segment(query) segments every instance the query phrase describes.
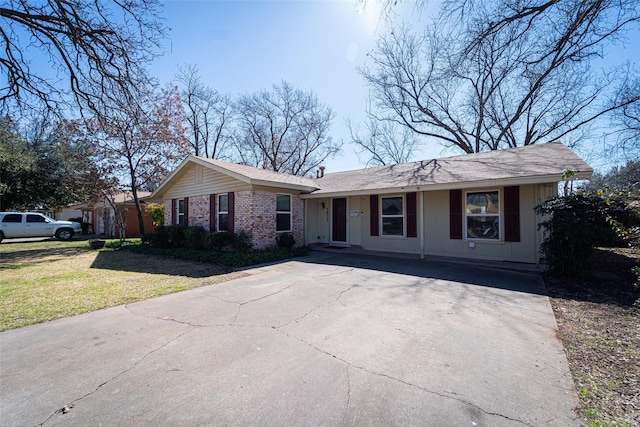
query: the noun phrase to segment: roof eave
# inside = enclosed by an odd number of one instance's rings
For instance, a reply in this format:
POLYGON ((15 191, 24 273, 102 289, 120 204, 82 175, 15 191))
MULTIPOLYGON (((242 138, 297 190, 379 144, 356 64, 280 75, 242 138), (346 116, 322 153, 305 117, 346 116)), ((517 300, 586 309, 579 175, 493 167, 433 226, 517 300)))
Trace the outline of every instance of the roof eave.
MULTIPOLYGON (((522 177, 516 177, 496 179, 473 181, 432 184, 411 185, 372 189, 325 192, 321 190, 308 194, 301 195, 301 199, 313 199, 331 197, 358 196, 376 194, 388 194, 421 191, 433 191, 457 189, 479 188, 512 185, 545 184, 551 184, 559 182, 563 180, 563 173, 556 174, 522 177)), ((576 180, 587 179, 591 177, 593 170, 578 171, 572 180, 576 180)))
POLYGON ((252 179, 249 183, 255 186, 261 186, 281 189, 298 190, 296 191, 309 192, 319 190, 320 187, 301 184, 289 183, 283 183, 274 181, 264 180, 258 180, 252 179))

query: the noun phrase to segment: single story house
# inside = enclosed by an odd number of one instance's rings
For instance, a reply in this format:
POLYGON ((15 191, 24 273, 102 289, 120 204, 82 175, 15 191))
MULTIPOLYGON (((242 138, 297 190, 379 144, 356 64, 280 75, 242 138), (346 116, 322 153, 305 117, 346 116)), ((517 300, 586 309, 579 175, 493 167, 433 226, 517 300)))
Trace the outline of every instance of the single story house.
POLYGON ((587 179, 593 172, 592 168, 562 143, 549 143, 502 150, 342 172, 321 174, 316 178, 298 177, 226 162, 188 156, 151 196, 165 201, 165 224, 200 225, 209 230, 247 231, 253 235, 254 246, 258 248, 273 246, 279 233, 292 233, 298 245, 356 246, 366 250, 442 256, 530 263, 538 263, 540 245, 543 237, 537 226, 541 219, 534 214, 534 206, 558 193, 558 182, 563 180, 566 172, 573 171, 572 179, 587 179))
MULTIPOLYGON (((102 236, 119 238, 124 237, 140 237, 140 233, 136 207, 134 199, 131 191, 123 191, 112 196, 112 201, 122 218, 124 225, 124 236, 121 236, 121 231, 116 221, 115 212, 110 202, 105 198, 95 201, 92 205, 93 208, 94 228, 95 233, 102 236)), ((138 191, 138 196, 142 210, 145 233, 153 232, 154 228, 151 217, 146 213, 145 208, 148 203, 155 202, 150 198, 151 192, 143 191, 138 191)), ((156 203, 163 203, 159 199, 156 203)))
MULTIPOLYGON (((120 230, 116 223, 115 212, 111 203, 105 198, 100 198, 85 204, 78 204, 69 206, 54 216, 58 219, 67 220, 72 219, 81 218, 84 223, 90 224, 90 234, 94 234, 106 237, 113 237, 120 238, 120 230)), ((125 228, 124 233, 125 237, 140 237, 137 214, 132 194, 129 190, 114 194, 112 200, 123 219, 125 228)), ((154 228, 151 217, 144 211, 146 204, 155 201, 148 199, 152 192, 139 191, 138 195, 143 211, 143 217, 145 233, 153 232, 154 228)), ((162 203, 162 200, 158 200, 157 203, 162 203)))

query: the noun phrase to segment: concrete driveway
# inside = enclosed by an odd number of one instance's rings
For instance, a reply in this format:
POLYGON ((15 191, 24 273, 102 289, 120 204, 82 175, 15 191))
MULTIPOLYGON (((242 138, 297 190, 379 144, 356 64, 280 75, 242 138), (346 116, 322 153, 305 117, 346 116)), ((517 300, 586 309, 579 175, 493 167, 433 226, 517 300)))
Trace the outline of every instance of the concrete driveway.
POLYGON ((580 424, 573 410, 578 401, 542 280, 537 275, 438 262, 345 254, 313 252, 310 257, 246 271, 247 277, 185 292, 2 333, 0 337, 0 422, 5 426, 173 425, 178 426, 230 425, 254 426, 343 425, 499 426, 530 425, 568 426, 580 424))

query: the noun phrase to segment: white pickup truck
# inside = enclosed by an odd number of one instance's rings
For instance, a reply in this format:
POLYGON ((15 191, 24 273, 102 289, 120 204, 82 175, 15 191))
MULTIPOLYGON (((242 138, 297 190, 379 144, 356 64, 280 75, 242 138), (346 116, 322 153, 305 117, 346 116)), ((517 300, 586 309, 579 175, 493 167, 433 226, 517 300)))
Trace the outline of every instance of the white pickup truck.
POLYGON ((50 237, 54 236, 59 240, 70 240, 76 233, 80 234, 82 230, 80 223, 76 222, 56 220, 40 213, 34 213, 28 212, 24 213, 16 212, 0 212, 0 243, 3 239, 16 238, 39 237, 50 237))

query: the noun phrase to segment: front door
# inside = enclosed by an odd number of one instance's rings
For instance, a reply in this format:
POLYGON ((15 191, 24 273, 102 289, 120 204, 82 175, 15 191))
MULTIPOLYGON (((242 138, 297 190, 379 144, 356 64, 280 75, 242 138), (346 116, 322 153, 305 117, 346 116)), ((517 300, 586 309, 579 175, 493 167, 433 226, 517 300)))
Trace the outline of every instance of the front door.
POLYGON ((332 202, 332 241, 336 242, 347 243, 347 198, 335 198, 332 202))

